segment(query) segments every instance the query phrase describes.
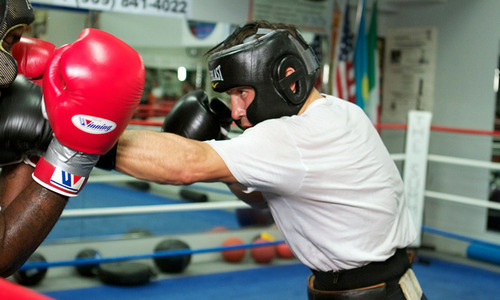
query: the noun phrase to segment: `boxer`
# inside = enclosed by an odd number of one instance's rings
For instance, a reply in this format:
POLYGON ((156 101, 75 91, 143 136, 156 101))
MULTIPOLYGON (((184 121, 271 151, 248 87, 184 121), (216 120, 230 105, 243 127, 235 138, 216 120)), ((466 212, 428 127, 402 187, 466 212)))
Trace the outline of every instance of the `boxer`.
POLYGON ((231 98, 231 117, 245 130, 239 136, 223 140, 210 139, 203 141, 185 138, 177 134, 135 130, 125 131, 119 139, 116 149, 115 169, 125 174, 163 184, 191 184, 195 182, 225 182, 238 198, 254 206, 269 207, 277 225, 295 256, 312 270, 309 280, 304 280, 310 300, 331 299, 376 300, 426 299, 411 268, 405 249, 417 236, 403 192, 403 184, 399 171, 371 121, 359 107, 347 101, 321 93, 314 88, 320 66, 314 52, 294 26, 263 21, 255 21, 238 28, 227 38, 208 52, 208 67, 214 92, 225 93, 231 98))

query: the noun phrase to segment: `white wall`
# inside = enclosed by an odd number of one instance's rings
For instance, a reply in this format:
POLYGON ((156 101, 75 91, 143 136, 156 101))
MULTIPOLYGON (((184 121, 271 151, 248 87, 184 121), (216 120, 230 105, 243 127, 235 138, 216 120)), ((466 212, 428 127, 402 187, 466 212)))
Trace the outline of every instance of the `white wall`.
POLYGON ((82 30, 86 25, 87 18, 87 14, 79 12, 74 12, 58 10, 51 10, 48 12, 47 25, 47 32, 42 38, 53 43, 58 47, 75 41, 82 30))
MULTIPOLYGON (((383 15, 384 21, 382 31, 390 27, 435 26, 438 30, 437 61, 433 116, 432 125, 438 125, 474 129, 493 130, 495 103, 495 95, 493 89, 493 74, 498 62, 500 34, 500 20, 498 16, 500 9, 500 1, 492 0, 447 0, 416 4, 416 1, 405 4, 394 5, 398 12, 383 15)), ((450 203, 428 198, 425 203, 424 223, 430 226, 473 237, 497 242, 500 235, 486 232, 486 209, 450 203)), ((489 172, 485 170, 434 163, 429 163, 427 189, 482 199, 488 199, 489 172)), ((438 132, 434 132, 431 137, 430 153, 488 161, 491 157, 492 142, 490 137, 438 132)), ((452 252, 463 253, 465 244, 447 239, 438 239, 431 235, 425 235, 424 242, 452 252)), ((386 133, 384 138, 388 145, 399 151, 401 136, 397 137, 397 133, 386 133)))

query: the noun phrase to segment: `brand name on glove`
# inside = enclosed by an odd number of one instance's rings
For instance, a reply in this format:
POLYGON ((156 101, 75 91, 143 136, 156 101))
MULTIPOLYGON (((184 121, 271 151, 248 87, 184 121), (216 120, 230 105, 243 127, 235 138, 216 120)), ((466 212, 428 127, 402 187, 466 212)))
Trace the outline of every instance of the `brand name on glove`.
POLYGON ((101 118, 85 115, 74 115, 71 120, 74 125, 79 129, 85 132, 92 134, 103 134, 108 133, 112 131, 116 128, 116 124, 112 121, 101 118))
POLYGON ((224 81, 221 70, 221 66, 219 64, 217 67, 212 70, 209 70, 209 73, 212 81, 224 81))

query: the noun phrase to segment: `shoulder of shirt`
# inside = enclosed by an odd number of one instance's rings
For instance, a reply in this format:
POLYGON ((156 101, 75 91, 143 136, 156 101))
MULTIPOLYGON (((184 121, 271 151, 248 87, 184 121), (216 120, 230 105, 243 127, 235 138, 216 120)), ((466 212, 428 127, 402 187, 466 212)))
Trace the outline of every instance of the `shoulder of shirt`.
MULTIPOLYGON (((248 129, 245 131, 251 132, 255 130, 268 130, 264 128, 270 127, 283 126, 289 121, 301 116, 295 115, 292 116, 287 116, 279 118, 271 119, 264 121, 260 123, 255 126, 248 129)), ((317 99, 317 100, 311 103, 304 113, 307 113, 308 110, 313 110, 317 107, 320 107, 324 105, 332 105, 336 104, 343 105, 351 105, 352 103, 331 95, 323 94, 324 98, 317 99)))
POLYGON ((330 95, 322 94, 323 98, 318 99, 311 103, 307 108, 305 112, 306 112, 309 110, 313 110, 318 107, 320 107, 326 105, 333 105, 337 103, 342 104, 342 102, 348 102, 341 99, 330 95))

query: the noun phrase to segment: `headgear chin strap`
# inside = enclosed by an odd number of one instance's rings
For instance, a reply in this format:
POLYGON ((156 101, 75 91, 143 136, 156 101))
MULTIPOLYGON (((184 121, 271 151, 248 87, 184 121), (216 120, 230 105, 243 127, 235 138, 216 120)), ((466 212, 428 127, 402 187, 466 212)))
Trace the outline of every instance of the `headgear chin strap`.
MULTIPOLYGON (((288 30, 267 30, 266 34, 258 38, 216 53, 211 56, 208 63, 213 89, 217 92, 225 92, 234 87, 251 86, 255 91, 255 98, 247 109, 246 116, 253 125, 268 119, 294 115, 298 113, 312 90, 318 76, 319 62, 311 47, 299 36, 299 40, 295 38, 287 31, 288 30), (294 68, 292 75, 286 76, 287 68, 294 68), (295 91, 291 90, 290 86, 295 83, 295 91)), ((262 33, 260 28, 257 34, 262 33)))
POLYGON ((7 50, 3 48, 3 41, 8 33, 14 29, 21 26, 26 27, 34 21, 34 15, 32 6, 29 0, 0 0, 0 87, 7 87, 13 82, 17 75, 17 62, 7 50))

